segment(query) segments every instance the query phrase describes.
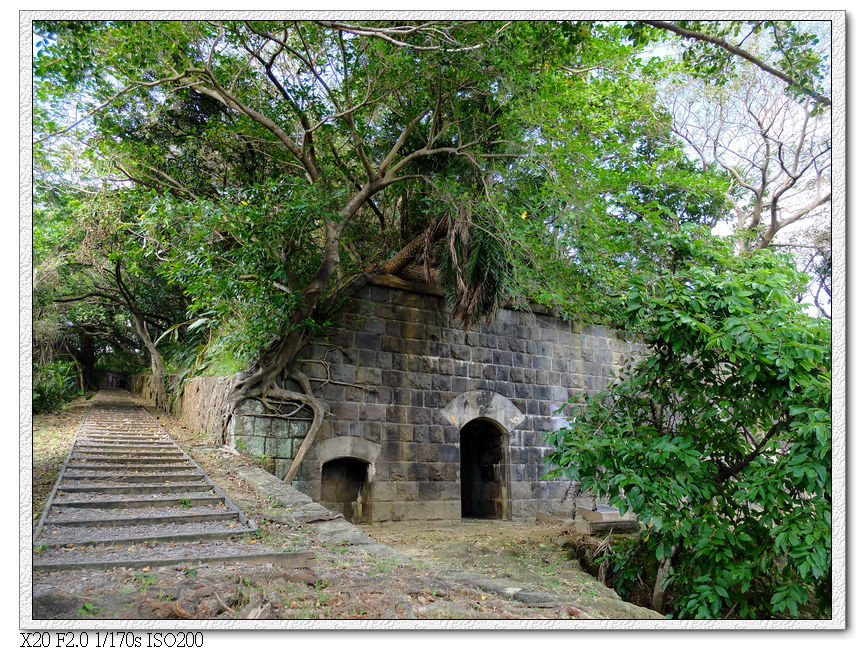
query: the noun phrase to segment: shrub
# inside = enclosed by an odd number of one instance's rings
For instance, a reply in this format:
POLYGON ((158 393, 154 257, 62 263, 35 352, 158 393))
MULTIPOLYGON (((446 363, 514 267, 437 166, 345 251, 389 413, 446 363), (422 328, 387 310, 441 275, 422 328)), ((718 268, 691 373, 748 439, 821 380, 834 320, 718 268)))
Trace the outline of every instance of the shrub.
POLYGON ((630 507, 646 528, 636 541, 609 557, 622 577, 633 576, 634 563, 648 551, 664 566, 663 586, 674 593, 674 614, 688 618, 828 616, 831 560, 831 354, 828 320, 810 316, 794 298, 805 280, 785 258, 765 251, 747 257, 734 255, 727 243, 684 231, 659 238, 641 273, 634 275, 620 305, 630 331, 641 336, 647 353, 606 390, 573 406, 571 427, 551 434, 553 474, 571 478, 624 512, 630 507))
POLYGON ((35 414, 59 409, 65 403, 77 396, 83 394, 79 381, 79 374, 77 362, 58 360, 48 364, 42 365, 33 364, 33 402, 32 406, 35 414))

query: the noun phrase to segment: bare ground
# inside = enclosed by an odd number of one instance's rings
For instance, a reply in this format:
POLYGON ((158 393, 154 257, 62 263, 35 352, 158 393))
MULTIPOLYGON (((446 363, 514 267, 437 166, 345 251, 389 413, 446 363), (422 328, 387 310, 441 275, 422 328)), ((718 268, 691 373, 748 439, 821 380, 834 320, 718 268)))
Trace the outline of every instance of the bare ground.
POLYGON ((89 402, 89 398, 81 398, 69 403, 60 413, 33 414, 33 501, 32 524, 36 525, 59 472, 73 444, 76 432, 84 418, 89 402))
MULTIPOLYGON (((645 615, 579 568, 560 546, 569 530, 560 524, 489 521, 465 521, 442 525, 414 522, 381 524, 362 527, 368 535, 408 555, 413 560, 407 564, 364 551, 363 546, 318 542, 307 527, 277 523, 273 505, 260 498, 234 471, 241 466, 256 463, 253 458, 213 447, 204 435, 191 431, 171 417, 158 413, 158 420, 238 506, 260 525, 260 542, 286 551, 311 549, 316 554, 311 569, 283 569, 267 564, 202 565, 153 568, 40 572, 34 573, 34 618, 171 619, 194 618, 243 619, 460 619, 641 618, 645 615), (522 592, 524 602, 513 599, 514 588, 522 592)), ((70 447, 87 402, 79 400, 57 415, 34 415, 34 524, 70 447)))
POLYGON ((617 595, 580 568, 579 564, 568 556, 563 546, 572 533, 565 524, 482 520, 467 520, 447 524, 408 522, 385 523, 361 527, 368 535, 440 570, 452 571, 455 567, 491 578, 507 581, 530 591, 568 596, 583 600, 590 600, 599 596, 617 599, 617 595))

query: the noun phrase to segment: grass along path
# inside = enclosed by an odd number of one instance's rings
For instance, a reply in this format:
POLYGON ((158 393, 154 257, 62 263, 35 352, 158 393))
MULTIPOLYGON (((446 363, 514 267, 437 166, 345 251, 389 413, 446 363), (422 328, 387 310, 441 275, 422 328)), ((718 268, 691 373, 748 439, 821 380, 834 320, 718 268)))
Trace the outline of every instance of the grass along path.
POLYGON ((32 465, 33 469, 32 486, 33 501, 32 526, 36 526, 62 466, 73 445, 76 433, 84 418, 92 394, 72 401, 57 413, 34 414, 32 422, 32 465))

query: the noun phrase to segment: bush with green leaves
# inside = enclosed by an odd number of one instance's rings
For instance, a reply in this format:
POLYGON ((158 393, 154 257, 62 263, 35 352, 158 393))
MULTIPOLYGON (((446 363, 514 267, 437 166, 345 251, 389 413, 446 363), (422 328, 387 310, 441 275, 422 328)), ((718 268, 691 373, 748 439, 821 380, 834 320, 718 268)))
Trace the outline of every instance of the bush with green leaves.
POLYGON ((650 552, 661 566, 670 559, 670 569, 662 579, 674 615, 683 618, 780 618, 829 615, 831 552, 831 385, 829 321, 811 316, 794 299, 805 281, 785 257, 764 251, 748 256, 736 256, 731 245, 693 227, 673 234, 658 234, 620 301, 623 325, 645 343, 644 354, 603 392, 573 404, 569 427, 551 434, 553 475, 570 478, 624 512, 630 508, 647 528, 637 537, 618 547, 610 562, 622 577, 640 575, 630 563, 650 552))
POLYGON ((33 364, 33 400, 32 407, 35 414, 59 409, 65 403, 77 396, 83 394, 79 381, 79 372, 77 364, 71 361, 57 360, 44 365, 33 364))

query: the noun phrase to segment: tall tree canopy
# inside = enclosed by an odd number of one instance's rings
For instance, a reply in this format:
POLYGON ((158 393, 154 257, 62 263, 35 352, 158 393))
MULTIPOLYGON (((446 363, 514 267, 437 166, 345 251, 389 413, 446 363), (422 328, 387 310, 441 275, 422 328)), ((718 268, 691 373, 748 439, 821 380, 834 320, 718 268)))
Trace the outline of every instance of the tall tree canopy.
POLYGON ((190 318, 207 318, 231 352, 256 361, 252 373, 238 383, 226 408, 226 417, 241 400, 270 391, 306 341, 327 321, 327 308, 356 274, 382 267, 394 253, 423 241, 424 257, 438 265, 455 314, 466 322, 491 315, 505 298, 538 300, 579 314, 588 302, 577 297, 597 286, 590 260, 603 229, 638 219, 701 220, 720 197, 719 178, 699 169, 672 140, 666 118, 643 110, 655 101, 651 80, 658 64, 641 64, 623 26, 592 23, 388 22, 274 21, 44 23, 38 26, 35 65, 40 132, 37 136, 39 155, 49 160, 60 136, 79 127, 58 128, 74 100, 90 165, 135 185, 133 208, 121 220, 146 255, 160 260, 160 271, 189 297, 190 318), (540 287, 538 264, 558 259, 558 281, 540 287), (448 243, 431 250, 430 242, 438 238, 448 243))
POLYGON ((706 168, 717 165, 729 178, 726 196, 727 213, 718 214, 726 227, 736 234, 739 253, 771 246, 793 253, 800 268, 813 277, 810 287, 815 308, 828 317, 831 301, 830 209, 831 205, 831 142, 828 82, 828 70, 831 26, 828 22, 799 24, 773 21, 731 22, 719 26, 682 23, 684 30, 706 29, 708 34, 735 36, 736 50, 748 49, 749 59, 737 57, 709 40, 695 46, 689 37, 682 45, 682 65, 671 71, 660 98, 672 117, 674 130, 706 168), (760 66, 749 63, 756 57, 760 66))

